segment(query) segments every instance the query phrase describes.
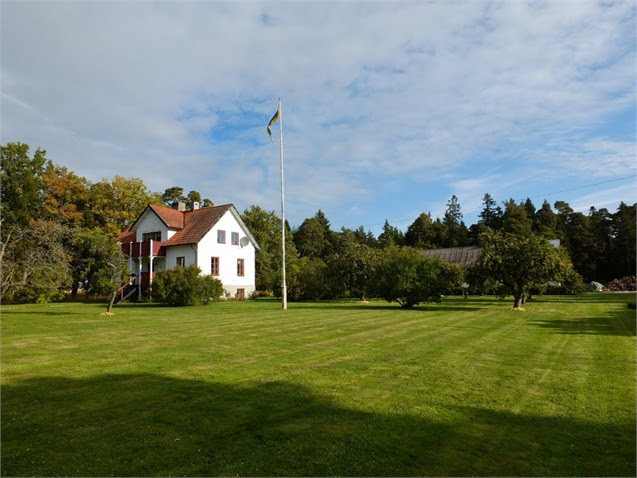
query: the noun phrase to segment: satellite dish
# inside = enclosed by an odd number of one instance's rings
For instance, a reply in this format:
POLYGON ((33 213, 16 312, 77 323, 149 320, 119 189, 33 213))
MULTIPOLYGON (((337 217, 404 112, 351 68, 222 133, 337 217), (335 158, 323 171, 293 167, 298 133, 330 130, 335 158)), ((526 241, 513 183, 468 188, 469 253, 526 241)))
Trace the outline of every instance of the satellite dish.
POLYGON ((241 247, 244 247, 248 245, 250 241, 249 241, 248 237, 244 237, 246 236, 242 237, 241 236, 240 243, 241 247))

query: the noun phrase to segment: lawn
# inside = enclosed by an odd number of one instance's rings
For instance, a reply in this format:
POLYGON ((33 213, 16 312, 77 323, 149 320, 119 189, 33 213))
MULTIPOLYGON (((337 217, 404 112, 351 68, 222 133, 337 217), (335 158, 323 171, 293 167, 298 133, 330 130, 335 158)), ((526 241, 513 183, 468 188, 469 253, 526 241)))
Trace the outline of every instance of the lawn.
POLYGON ((629 294, 589 294, 576 298, 542 296, 521 311, 511 311, 512 303, 486 298, 448 298, 445 302, 407 310, 381 302, 293 303, 285 314, 274 301, 227 302, 196 308, 169 308, 145 305, 116 305, 114 316, 100 316, 102 305, 69 303, 2 307, 2 475, 585 475, 635 476, 636 363, 635 312, 626 307, 629 294))

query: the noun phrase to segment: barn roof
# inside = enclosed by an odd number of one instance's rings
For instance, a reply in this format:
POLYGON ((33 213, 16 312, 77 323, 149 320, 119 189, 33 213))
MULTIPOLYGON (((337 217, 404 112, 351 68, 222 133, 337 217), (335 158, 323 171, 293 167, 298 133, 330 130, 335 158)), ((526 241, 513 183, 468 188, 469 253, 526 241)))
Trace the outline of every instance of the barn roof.
POLYGON ((468 246, 466 247, 459 247, 435 249, 427 249, 422 251, 430 257, 436 258, 449 263, 453 263, 461 265, 470 265, 476 262, 479 257, 481 249, 479 246, 468 246))

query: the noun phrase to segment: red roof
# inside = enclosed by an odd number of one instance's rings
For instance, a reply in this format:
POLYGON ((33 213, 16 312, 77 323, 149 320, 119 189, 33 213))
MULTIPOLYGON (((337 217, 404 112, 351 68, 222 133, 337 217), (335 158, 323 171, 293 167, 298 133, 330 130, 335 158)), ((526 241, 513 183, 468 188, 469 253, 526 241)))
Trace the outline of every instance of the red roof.
MULTIPOLYGON (((129 228, 118 236, 116 240, 121 243, 135 242, 136 234, 131 231, 144 214, 149 207, 170 229, 179 229, 169 240, 164 243, 165 246, 196 244, 204 237, 226 212, 232 208, 236 214, 236 210, 232 204, 222 205, 202 208, 194 211, 181 211, 163 206, 149 205, 129 228)), ((246 228, 246 232, 256 249, 260 248, 248 230, 246 228)), ((243 224, 240 218, 239 222, 243 224)))
POLYGON ((135 233, 128 230, 126 230, 117 236, 116 241, 124 244, 125 243, 135 242, 136 235, 135 233))
POLYGON ((165 244, 167 246, 189 244, 197 244, 218 221, 232 206, 231 204, 223 205, 203 208, 193 211, 180 212, 173 210, 183 215, 184 225, 182 229, 174 234, 165 244))
POLYGON ((163 206, 155 205, 148 205, 166 225, 170 228, 183 229, 184 225, 184 212, 171 208, 163 206))

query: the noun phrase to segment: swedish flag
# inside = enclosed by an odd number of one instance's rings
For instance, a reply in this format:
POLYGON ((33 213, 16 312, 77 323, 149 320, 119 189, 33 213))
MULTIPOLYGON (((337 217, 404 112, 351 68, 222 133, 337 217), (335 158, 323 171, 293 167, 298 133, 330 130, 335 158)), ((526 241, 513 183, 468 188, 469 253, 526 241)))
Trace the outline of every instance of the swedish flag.
POLYGON ((280 119, 280 105, 277 109, 277 111, 271 119, 268 124, 267 128, 267 132, 271 140, 273 142, 270 127, 280 119))

